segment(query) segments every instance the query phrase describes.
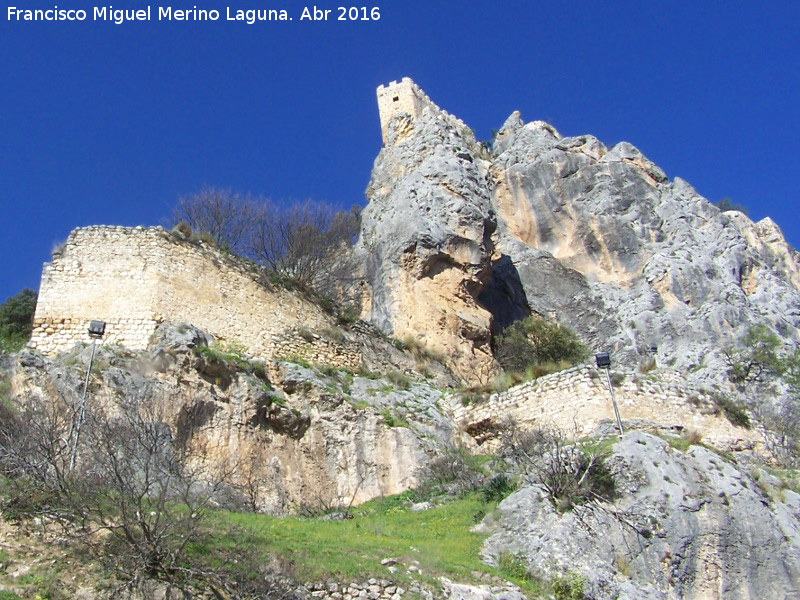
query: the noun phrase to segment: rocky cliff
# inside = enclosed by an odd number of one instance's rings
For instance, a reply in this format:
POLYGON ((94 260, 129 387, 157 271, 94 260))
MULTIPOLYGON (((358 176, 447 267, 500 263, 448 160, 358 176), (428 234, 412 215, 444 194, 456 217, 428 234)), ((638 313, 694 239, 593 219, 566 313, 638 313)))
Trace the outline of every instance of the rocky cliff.
POLYGON ((426 346, 447 354, 456 371, 466 381, 486 381, 493 373, 489 331, 491 315, 476 299, 489 277, 492 253, 492 235, 496 228, 495 215, 486 181, 488 163, 477 159, 474 140, 465 128, 434 108, 428 108, 415 120, 403 113, 390 120, 386 145, 377 159, 367 194, 370 202, 363 212, 359 246, 371 292, 367 315, 375 325, 401 339, 410 335, 426 346))
POLYGON ((417 336, 432 346, 457 348, 453 357, 464 380, 481 382, 491 375, 488 346, 491 333, 532 312, 555 319, 577 331, 590 348, 612 350, 614 359, 633 369, 654 344, 664 362, 684 370, 691 368, 696 379, 718 379, 721 372, 720 348, 732 344, 750 323, 765 322, 787 340, 797 340, 800 321, 800 261, 769 218, 755 224, 738 211, 723 212, 697 194, 689 184, 678 178, 672 181, 631 144, 623 142, 609 148, 592 136, 562 137, 551 125, 538 121, 525 124, 516 112, 503 124, 490 151, 475 142, 472 132, 431 103, 416 116, 400 112, 387 121, 385 146, 376 160, 367 194, 369 203, 363 214, 362 240, 371 290, 370 318, 385 331, 417 336))
POLYGON ((612 503, 576 508, 570 512, 559 513, 540 486, 528 485, 500 504, 500 518, 483 525, 494 532, 485 545, 485 556, 495 563, 504 552, 516 557, 541 578, 572 576, 582 583, 585 598, 615 598, 622 600, 712 599, 751 600, 766 598, 789 599, 800 595, 800 494, 782 489, 778 481, 759 468, 745 471, 699 445, 685 451, 676 450, 660 438, 634 431, 615 444, 612 457, 608 461, 617 483, 617 499, 612 503))
MULTIPOLYGON (((94 360, 90 392, 91 408, 113 416, 124 403, 147 403, 147 419, 168 426, 174 445, 211 469, 231 470, 229 499, 235 505, 245 502, 251 509, 278 514, 303 512, 313 514, 357 504, 378 496, 399 493, 416 485, 418 472, 438 445, 449 440, 452 426, 438 406, 443 393, 427 384, 404 382, 398 387, 376 376, 362 376, 329 367, 323 372, 298 362, 253 362, 239 354, 222 352, 207 335, 189 324, 160 324, 147 350, 131 352, 119 347, 100 348, 94 360)), ((92 349, 76 345, 73 351, 50 359, 28 352, 21 353, 12 368, 11 389, 13 397, 50 406, 62 403, 76 411, 92 349)), ((385 359, 393 354, 387 341, 384 348, 376 341, 385 359)))
MULTIPOLYGON (((720 352, 753 323, 766 323, 789 343, 800 338, 800 259, 769 218, 756 224, 739 212, 721 212, 680 179, 671 180, 629 143, 608 148, 592 136, 562 137, 551 125, 510 115, 491 146, 477 142, 468 127, 436 106, 409 80, 380 92, 384 145, 374 165, 356 251, 365 271, 364 322, 342 323, 296 292, 262 287, 248 265, 210 248, 192 246, 165 231, 98 228, 77 233, 47 272, 66 272, 69 294, 54 288, 39 326, 41 346, 2 362, 3 399, 16 410, 36 401, 61 413, 71 441, 90 350, 80 343, 88 313, 64 314, 93 300, 98 311, 113 288, 125 304, 110 322, 137 335, 110 339, 116 346, 100 348, 88 377, 92 409, 114 417, 124 403, 148 407, 147 422, 194 464, 218 468, 231 476, 214 501, 264 512, 316 514, 415 488, 427 470, 437 466, 457 480, 470 465, 451 450, 454 441, 473 451, 503 448, 510 431, 558 428, 589 439, 532 457, 549 465, 565 456, 589 461, 587 447, 613 445, 607 456, 598 452, 616 491, 564 510, 525 469, 502 472, 503 456, 467 475, 466 490, 491 492, 492 474, 521 487, 493 511, 492 499, 469 523, 490 512, 478 529, 489 535, 482 554, 488 563, 523 565, 523 577, 577 582, 573 598, 800 598, 800 496, 762 467, 761 431, 728 421, 716 393, 697 384, 720 383, 725 371, 720 352), (462 383, 488 383, 500 370, 492 355, 492 335, 533 312, 572 327, 593 350, 610 350, 617 370, 620 406, 631 433, 611 440, 605 379, 586 365, 494 395, 473 407, 455 391, 462 383), (154 299, 138 319, 120 317, 142 301, 113 287, 127 274, 149 272, 154 299), (632 373, 656 344, 659 366, 649 373, 632 373), (110 239, 117 251, 110 262, 103 248, 110 239)), ((441 596, 452 598, 520 598, 519 592, 504 585, 477 588, 443 580, 441 596)), ((316 590, 312 597, 348 600, 335 580, 316 590)), ((388 582, 358 596, 399 600, 388 582)), ((431 502, 407 507, 398 501, 392 512, 429 510, 431 502)), ((448 478, 431 501, 447 504, 448 478)), ((386 558, 387 569, 410 557, 386 558)), ((420 571, 411 553, 408 575, 420 571)), ((91 466, 90 450, 77 460, 91 466)), ((414 597, 431 595, 418 587, 414 597)))

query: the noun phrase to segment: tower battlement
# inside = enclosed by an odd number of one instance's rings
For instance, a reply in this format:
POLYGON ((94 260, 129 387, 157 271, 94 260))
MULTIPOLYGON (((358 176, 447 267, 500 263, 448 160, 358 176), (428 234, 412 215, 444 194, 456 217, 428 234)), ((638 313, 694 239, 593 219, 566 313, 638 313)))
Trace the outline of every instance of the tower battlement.
POLYGON ((455 124, 463 126, 463 122, 439 108, 411 78, 405 77, 399 82, 393 81, 386 86, 382 85, 377 88, 377 97, 383 141, 386 142, 386 131, 389 121, 398 114, 403 113, 410 115, 412 119, 416 120, 422 115, 424 110, 428 108, 440 113, 455 124))
POLYGON ((393 81, 387 86, 382 85, 377 88, 377 96, 383 141, 386 142, 386 129, 390 119, 400 113, 406 113, 416 120, 426 107, 435 106, 427 95, 409 78, 405 77, 401 82, 393 81))

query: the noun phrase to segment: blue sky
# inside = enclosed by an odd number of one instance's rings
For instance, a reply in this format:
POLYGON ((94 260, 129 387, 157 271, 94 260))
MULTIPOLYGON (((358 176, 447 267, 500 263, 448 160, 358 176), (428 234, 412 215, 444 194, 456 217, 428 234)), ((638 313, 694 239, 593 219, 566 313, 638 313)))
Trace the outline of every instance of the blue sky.
MULTIPOLYGON (((381 143, 375 87, 410 75, 438 105, 461 118, 484 140, 516 109, 525 120, 547 119, 564 135, 593 134, 609 146, 624 139, 638 147, 671 177, 681 176, 712 201, 726 196, 748 207, 754 220, 771 215, 795 247, 800 246, 800 220, 796 206, 800 129, 800 2, 484 2, 380 2, 378 21, 338 21, 337 3, 315 5, 331 11, 328 21, 300 21, 304 3, 243 3, 201 0, 179 8, 217 9, 221 19, 211 22, 157 20, 158 7, 179 5, 151 3, 151 21, 117 23, 92 20, 94 4, 81 0, 47 3, 5 0, 0 23, 0 301, 26 287, 38 288, 42 264, 73 228, 93 224, 164 225, 177 198, 209 184, 284 200, 313 198, 346 207, 361 202, 381 143), (10 22, 7 8, 54 8, 88 11, 83 22, 10 22), (284 8, 293 21, 245 23, 225 20, 227 9, 284 8)), ((113 8, 143 8, 147 2, 126 2, 113 8)))

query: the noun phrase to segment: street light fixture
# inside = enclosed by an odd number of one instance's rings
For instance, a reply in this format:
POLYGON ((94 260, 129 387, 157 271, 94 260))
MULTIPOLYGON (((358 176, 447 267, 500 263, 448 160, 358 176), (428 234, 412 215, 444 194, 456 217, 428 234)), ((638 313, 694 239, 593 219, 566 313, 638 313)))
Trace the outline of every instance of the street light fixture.
POLYGON ((88 330, 90 336, 94 339, 101 339, 104 335, 106 323, 102 321, 92 320, 90 323, 88 330))
POLYGON ((610 357, 607 352, 597 353, 595 356, 597 367, 601 369, 605 370, 609 390, 611 394, 612 402, 619 430, 621 436, 624 435, 624 432, 620 415, 617 404, 609 371, 611 363, 610 357))

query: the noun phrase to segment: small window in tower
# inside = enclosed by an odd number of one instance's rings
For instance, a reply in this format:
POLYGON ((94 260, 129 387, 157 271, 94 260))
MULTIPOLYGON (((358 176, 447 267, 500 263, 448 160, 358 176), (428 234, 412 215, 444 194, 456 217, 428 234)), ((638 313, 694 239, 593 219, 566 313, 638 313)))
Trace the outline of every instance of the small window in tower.
POLYGON ((393 102, 395 102, 399 101, 399 97, 393 97, 393 102))

